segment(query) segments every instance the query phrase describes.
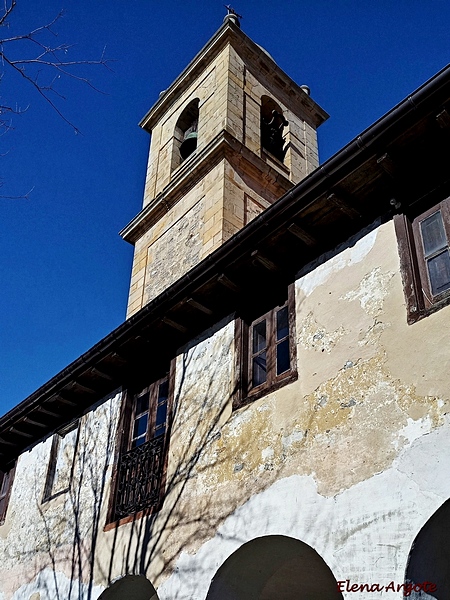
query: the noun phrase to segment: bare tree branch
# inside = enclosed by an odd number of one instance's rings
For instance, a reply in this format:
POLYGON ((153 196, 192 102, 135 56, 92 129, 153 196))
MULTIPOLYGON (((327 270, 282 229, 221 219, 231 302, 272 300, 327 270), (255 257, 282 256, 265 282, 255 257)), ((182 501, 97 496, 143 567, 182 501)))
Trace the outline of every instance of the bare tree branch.
MULTIPOLYGON (((77 135, 81 133, 77 126, 66 116, 60 101, 65 101, 65 96, 57 87, 57 83, 64 80, 73 80, 89 87, 97 92, 102 93, 83 72, 84 67, 101 66, 111 70, 110 65, 111 61, 105 57, 105 48, 103 48, 99 59, 74 59, 68 56, 74 46, 66 43, 54 43, 59 34, 55 30, 55 26, 64 15, 64 11, 60 11, 52 20, 28 32, 15 34, 3 37, 0 33, 0 84, 7 73, 13 75, 20 75, 63 121, 69 125, 77 135)), ((5 99, 0 96, 0 136, 12 129, 12 116, 21 114, 26 111, 28 107, 24 109, 5 99)), ((12 24, 13 13, 18 0, 3 0, 3 6, 0 10, 0 28, 10 28, 12 24)), ((26 194, 21 194, 17 196, 0 196, 0 198, 20 199, 28 198, 31 191, 26 194)), ((0 178, 0 187, 2 182, 0 178)))
MULTIPOLYGON (((53 45, 51 41, 59 35, 52 28, 65 15, 62 10, 51 21, 28 32, 0 39, 0 60, 3 70, 2 77, 6 67, 9 67, 31 85, 34 89, 51 107, 76 133, 80 133, 78 127, 66 117, 63 111, 56 103, 52 95, 64 101, 64 97, 55 87, 56 82, 62 77, 75 80, 84 84, 96 91, 102 93, 87 77, 76 72, 76 68, 82 66, 103 66, 111 70, 109 65, 111 61, 105 57, 104 48, 99 59, 95 60, 86 59, 74 60, 66 60, 66 56, 73 46, 65 43, 53 45), (18 58, 11 54, 19 48, 22 55, 18 58), (41 80, 46 76, 50 77, 48 84, 41 80)), ((9 27, 11 15, 16 5, 16 0, 4 0, 3 14, 0 14, 0 27, 9 27)), ((7 129, 11 126, 2 116, 7 113, 18 114, 23 111, 13 108, 9 103, 1 103, 0 108, 0 129, 7 129)))

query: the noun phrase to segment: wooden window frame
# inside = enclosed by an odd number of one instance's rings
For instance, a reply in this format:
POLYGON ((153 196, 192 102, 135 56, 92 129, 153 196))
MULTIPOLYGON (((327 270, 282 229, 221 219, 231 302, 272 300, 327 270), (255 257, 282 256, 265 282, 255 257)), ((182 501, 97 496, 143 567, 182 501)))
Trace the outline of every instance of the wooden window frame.
POLYGON ((235 385, 233 397, 233 409, 237 409, 298 379, 296 355, 295 316, 295 290, 293 283, 288 288, 287 300, 255 318, 249 318, 237 317, 235 324, 235 344, 236 352, 235 385), (252 364, 253 354, 251 348, 251 343, 253 328, 264 319, 268 321, 267 366, 267 377, 265 382, 256 386, 252 386, 252 364), (289 356, 290 368, 279 375, 276 374, 276 362, 275 358, 277 345, 276 336, 276 313, 284 307, 288 307, 288 322, 289 356))
POLYGON ((53 435, 52 444, 48 466, 42 501, 44 503, 61 495, 69 491, 73 477, 74 468, 79 436, 79 429, 80 421, 77 419, 59 430, 53 435), (69 485, 66 487, 54 493, 52 491, 54 485, 57 465, 58 450, 61 443, 65 436, 75 430, 77 430, 76 438, 74 448, 74 453, 69 478, 69 485))
POLYGON ((443 224, 449 247, 450 245, 450 198, 446 198, 429 209, 419 214, 405 215, 406 214, 395 215, 394 222, 398 243, 403 284, 407 308, 407 324, 412 324, 450 304, 450 288, 438 294, 432 294, 428 270, 424 253, 420 223, 437 212, 441 212, 443 224))
POLYGON ((0 526, 4 524, 5 521, 13 484, 14 480, 15 473, 17 461, 9 467, 11 468, 4 470, 6 471, 0 470, 0 526), (5 485, 5 477, 6 478, 6 483, 5 485), (4 486, 6 485, 6 489, 4 486))
MULTIPOLYGON (((171 363, 168 373, 164 376, 157 379, 143 388, 137 389, 131 386, 123 391, 121 412, 119 420, 119 425, 116 436, 116 448, 111 485, 111 490, 106 522, 103 531, 108 531, 123 524, 130 523, 157 512, 161 509, 165 497, 168 456, 173 416, 173 402, 175 379, 175 358, 171 363), (166 378, 168 382, 168 388, 166 422, 165 432, 163 436, 162 461, 157 502, 152 505, 125 516, 121 517, 116 516, 116 504, 118 496, 121 457, 126 453, 132 450, 132 440, 135 415, 136 398, 142 395, 146 390, 150 390, 150 402, 156 398, 159 386, 166 378)), ((156 407, 152 407, 152 415, 148 422, 148 436, 153 435, 156 416, 156 407)), ((152 441, 157 438, 150 438, 146 442, 152 441)))

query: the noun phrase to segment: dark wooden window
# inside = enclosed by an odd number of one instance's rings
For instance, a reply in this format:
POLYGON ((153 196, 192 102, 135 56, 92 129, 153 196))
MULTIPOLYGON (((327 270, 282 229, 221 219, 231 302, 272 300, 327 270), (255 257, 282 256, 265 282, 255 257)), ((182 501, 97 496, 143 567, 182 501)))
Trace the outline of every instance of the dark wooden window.
POLYGON ((248 401, 255 399, 297 378, 296 366, 294 289, 291 285, 287 300, 283 303, 253 320, 245 319, 237 319, 236 327, 237 361, 238 359, 236 392, 234 404, 235 409, 248 401))
POLYGON ((396 215, 395 224, 398 237, 401 265, 408 311, 408 322, 412 323, 450 303, 450 200, 448 198, 418 216, 396 215))
POLYGON ((4 523, 5 519, 14 478, 15 470, 15 464, 8 468, 4 470, 5 471, 0 470, 0 525, 4 523))
POLYGON ((52 444, 45 486, 42 501, 44 502, 69 491, 72 480, 77 445, 78 441, 79 421, 77 420, 67 425, 54 434, 52 444))
POLYGON ((128 392, 122 413, 121 439, 119 443, 119 454, 113 484, 113 492, 108 519, 109 523, 120 523, 129 521, 159 509, 163 498, 171 413, 171 398, 170 393, 173 382, 171 376, 168 374, 136 393, 128 392))

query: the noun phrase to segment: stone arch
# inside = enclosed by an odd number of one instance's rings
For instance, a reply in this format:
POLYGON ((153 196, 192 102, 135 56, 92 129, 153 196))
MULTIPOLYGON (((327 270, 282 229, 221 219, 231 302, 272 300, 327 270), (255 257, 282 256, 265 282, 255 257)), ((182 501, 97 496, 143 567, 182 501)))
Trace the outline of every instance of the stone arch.
POLYGON ((262 95, 261 100, 260 118, 261 126, 261 148, 274 156, 283 163, 287 148, 283 134, 283 130, 288 124, 283 115, 282 109, 273 99, 268 96, 262 95))
POLYGON ((418 585, 427 581, 437 586, 436 590, 432 592, 429 585, 424 594, 417 590, 412 592, 410 598, 432 598, 438 600, 450 600, 450 500, 447 500, 430 518, 422 528, 413 542, 408 559, 405 576, 405 582, 418 585))
POLYGON ((297 539, 279 535, 259 537, 243 545, 228 558, 218 570, 212 581, 206 600, 269 600, 275 598, 279 600, 342 600, 342 594, 338 591, 337 582, 327 564, 313 548, 297 539))
POLYGON ((97 600, 158 600, 157 592, 149 580, 144 575, 127 575, 113 582, 100 596, 97 600))
POLYGON ((176 168, 197 149, 198 122, 199 118, 199 98, 195 98, 187 104, 179 116, 175 126, 174 135, 174 140, 172 158, 172 170, 176 168))

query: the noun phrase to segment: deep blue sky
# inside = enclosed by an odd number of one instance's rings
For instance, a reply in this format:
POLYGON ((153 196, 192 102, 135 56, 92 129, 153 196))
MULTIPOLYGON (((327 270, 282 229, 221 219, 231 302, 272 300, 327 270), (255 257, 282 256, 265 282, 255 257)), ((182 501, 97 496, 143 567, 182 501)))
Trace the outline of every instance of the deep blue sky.
MULTIPOLYGON (((220 26, 225 12, 222 1, 131 0, 119 3, 113 0, 48 0, 41 2, 19 0, 8 31, 0 29, 3 38, 50 21, 63 7, 67 13, 55 28, 59 33, 57 41, 74 44, 67 58, 98 58, 105 46, 114 73, 98 67, 83 72, 107 95, 96 93, 81 84, 58 82, 58 90, 68 98, 59 104, 64 113, 83 133, 77 136, 28 86, 5 70, 0 86, 1 102, 29 108, 13 121, 14 129, 0 138, 0 175, 4 183, 0 193, 19 196, 34 188, 28 199, 0 199, 2 230, 0 242, 2 292, 0 298, 0 415, 17 404, 124 320, 133 248, 118 237, 118 231, 137 214, 141 206, 149 136, 136 125, 149 108, 220 26)), ((450 4, 443 0, 292 1, 238 0, 233 5, 242 16, 242 29, 269 52, 279 64, 297 83, 310 85, 312 97, 332 116, 318 133, 322 162, 447 64, 449 51, 450 4)))

